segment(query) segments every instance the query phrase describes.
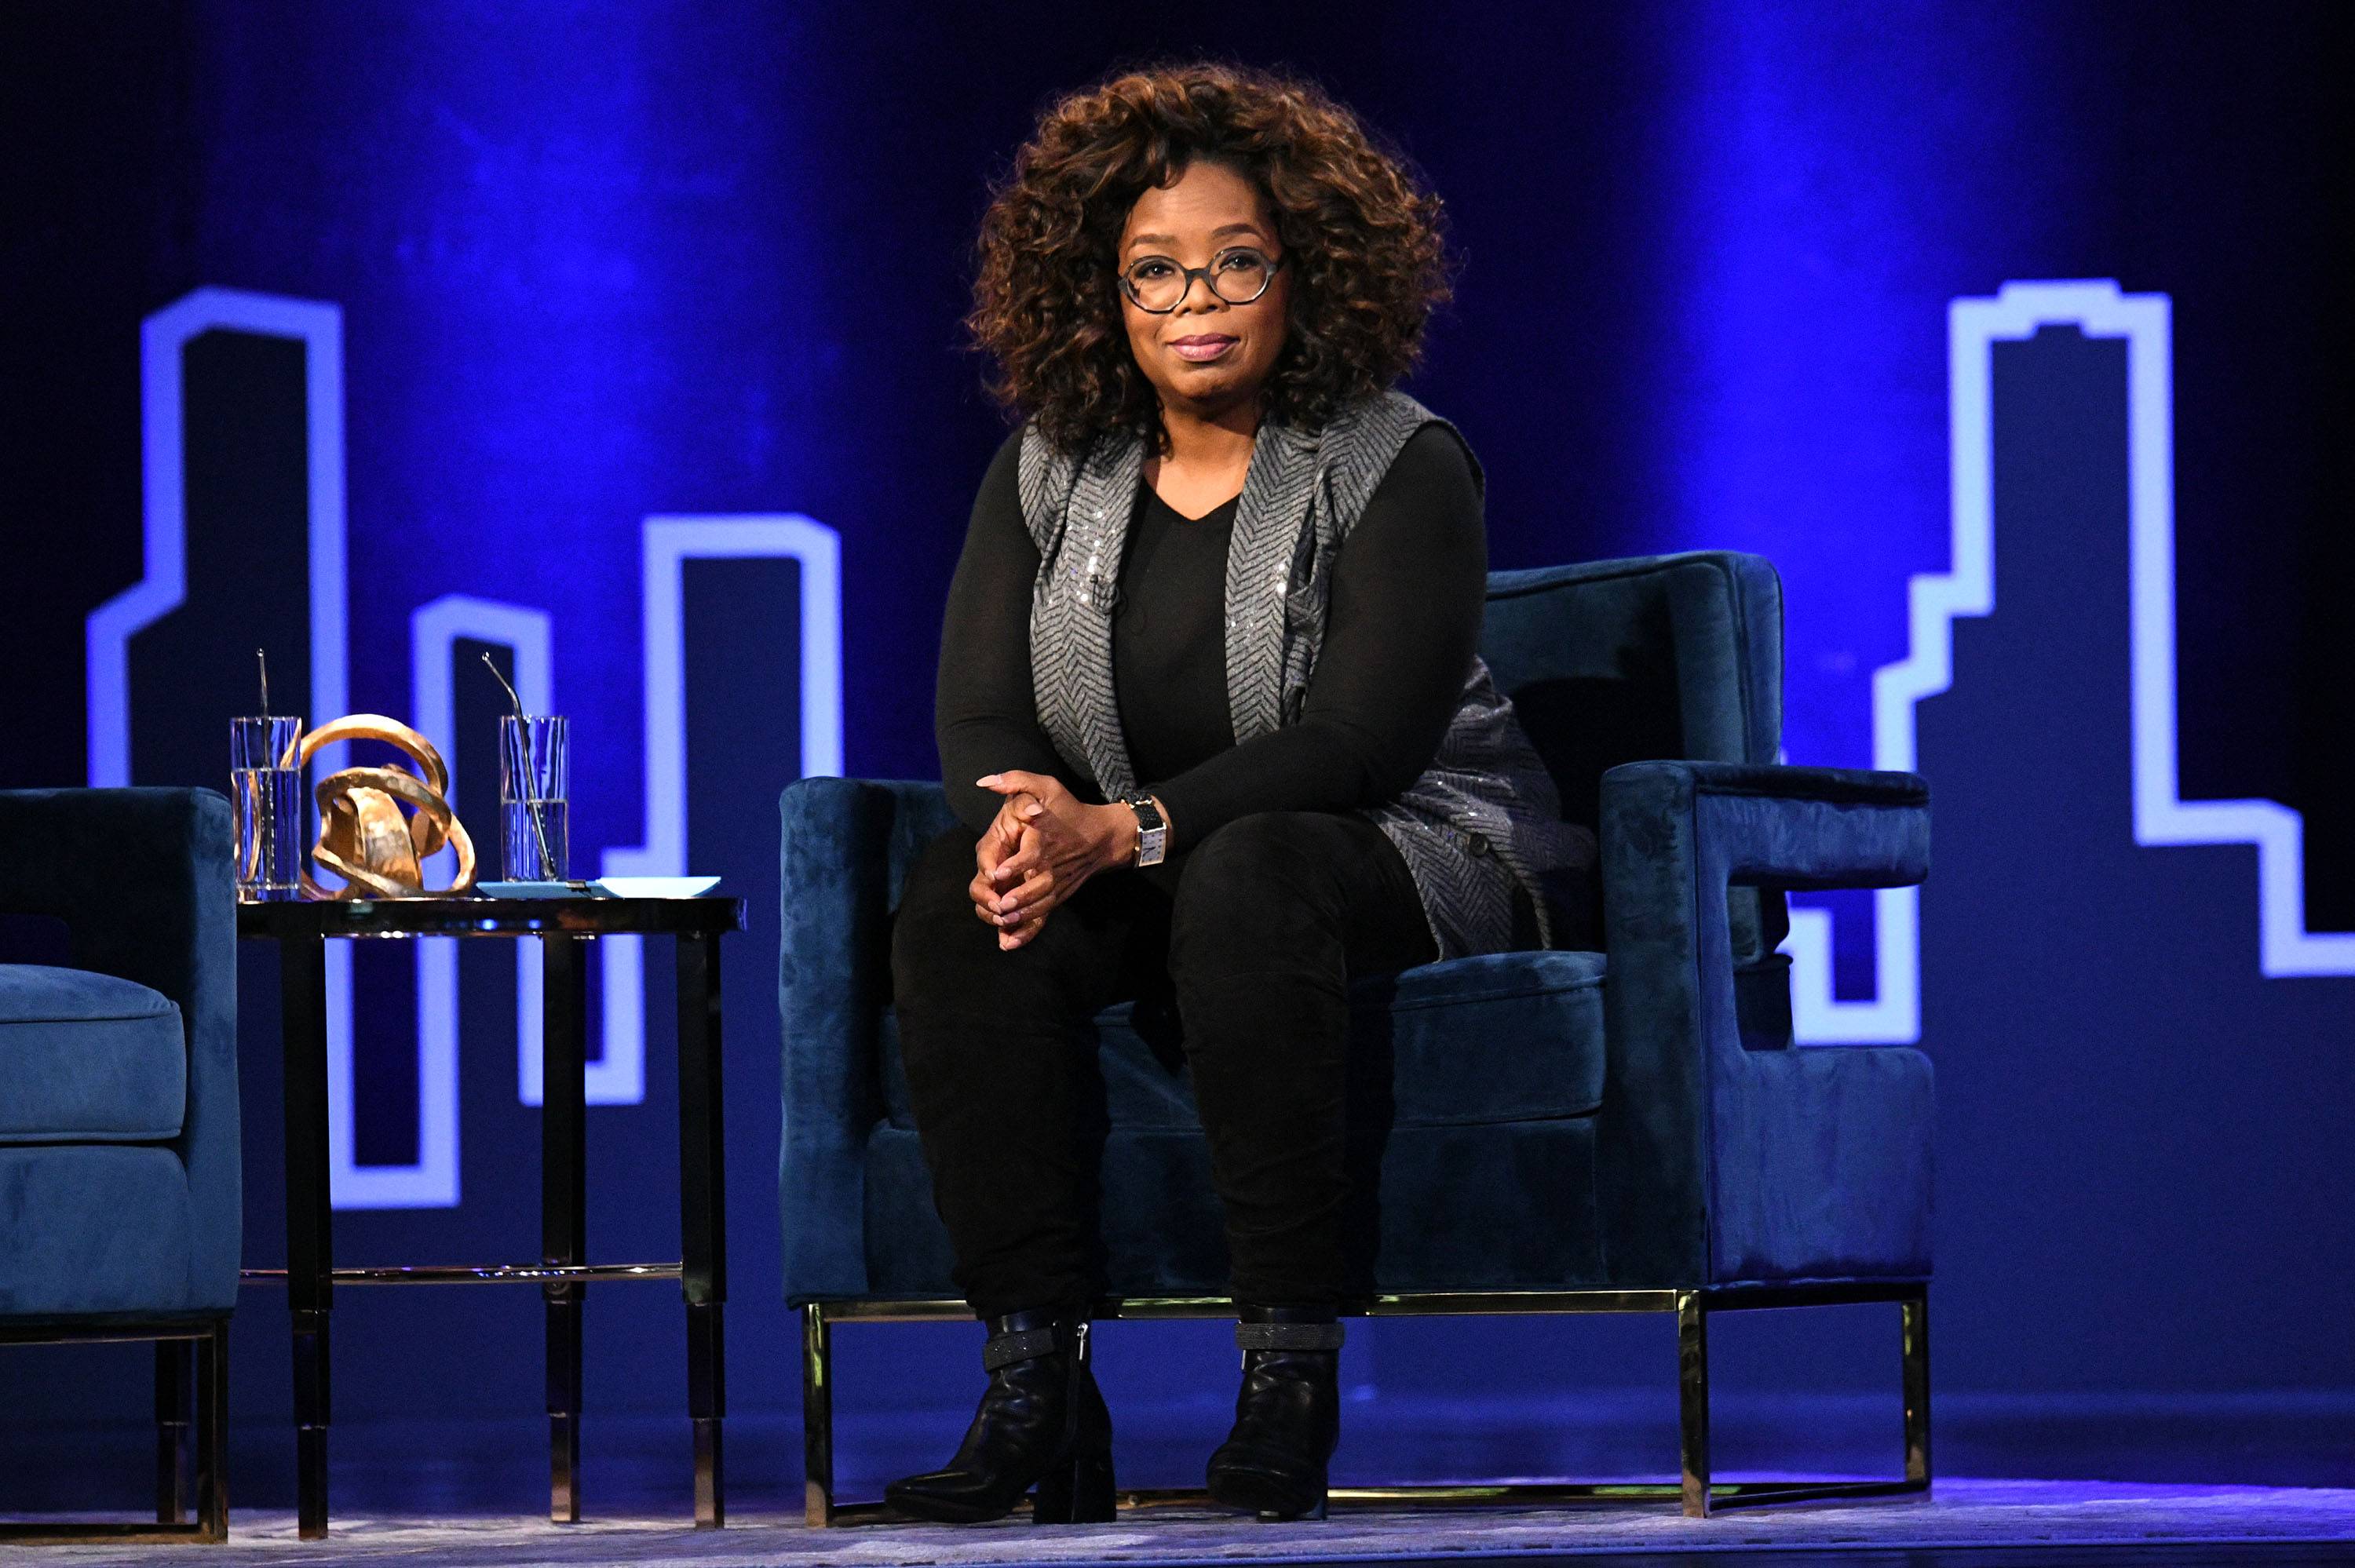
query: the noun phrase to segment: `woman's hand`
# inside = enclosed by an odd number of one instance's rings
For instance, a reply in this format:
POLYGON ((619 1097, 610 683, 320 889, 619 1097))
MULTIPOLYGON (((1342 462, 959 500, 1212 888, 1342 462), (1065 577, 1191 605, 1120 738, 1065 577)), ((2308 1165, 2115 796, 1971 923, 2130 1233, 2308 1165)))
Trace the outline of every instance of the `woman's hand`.
POLYGON ((981 778, 979 786, 999 792, 1006 801, 976 854, 980 866, 974 885, 977 911, 998 928, 1001 950, 1015 950, 1034 938, 1048 915, 1097 872, 1127 863, 1134 856, 1137 829, 1135 814, 1123 803, 1092 807, 1079 800, 1057 779, 1019 770, 981 778))
POLYGON ((1028 825, 1022 810, 1037 806, 1034 798, 1025 792, 1005 797, 996 816, 975 844, 976 872, 968 888, 978 917, 997 930, 1005 927, 996 912, 996 902, 1002 890, 993 876, 1001 863, 1019 848, 1028 825))

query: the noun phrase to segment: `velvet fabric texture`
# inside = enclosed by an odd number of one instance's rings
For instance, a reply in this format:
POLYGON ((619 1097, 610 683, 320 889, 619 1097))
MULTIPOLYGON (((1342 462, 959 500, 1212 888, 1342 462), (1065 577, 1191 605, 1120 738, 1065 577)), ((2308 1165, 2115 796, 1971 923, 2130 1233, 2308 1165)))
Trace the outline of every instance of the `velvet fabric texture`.
MULTIPOLYGON (((1928 866, 1928 789, 1916 776, 1778 767, 1782 605, 1772 567, 1757 557, 1711 552, 1492 576, 1482 652, 1561 789, 1565 816, 1600 839, 1602 952, 1513 953, 1424 966, 1353 994, 1352 1142, 1356 1287, 1388 1291, 1686 1287, 1926 1277, 1930 1267, 1932 1086, 1928 1059, 1911 1048, 1792 1049, 1782 889, 1918 883, 1928 866)), ((930 783, 806 779, 785 791, 783 809, 784 1119, 781 1190, 788 1299, 954 1296, 948 1254, 897 1067, 888 966, 890 912, 913 855, 951 821, 942 791, 930 783)), ((1100 1220, 1116 1294, 1218 1293, 1227 1285, 1221 1225, 1187 1086, 1155 1037, 1166 1022, 1117 1007, 1097 1020, 1107 1098, 1100 1220)))
POLYGON ((39 965, 0 964, 0 1143, 161 1142, 180 1133, 186 1101, 186 1050, 179 1011, 168 999, 144 986, 107 975, 39 965))
POLYGON ((0 965, 0 1319, 88 1322, 225 1314, 235 1305, 241 1248, 240 1150, 235 1045, 235 895, 229 805, 211 790, 138 789, 0 791, 0 912, 57 916, 70 932, 70 968, 0 965))

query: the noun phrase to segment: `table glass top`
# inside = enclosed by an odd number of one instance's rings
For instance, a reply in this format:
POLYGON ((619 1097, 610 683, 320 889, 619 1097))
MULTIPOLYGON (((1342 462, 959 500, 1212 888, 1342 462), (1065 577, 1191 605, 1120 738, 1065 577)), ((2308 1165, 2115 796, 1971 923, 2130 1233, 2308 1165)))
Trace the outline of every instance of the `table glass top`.
POLYGON ((400 938, 422 936, 485 937, 568 933, 588 936, 638 933, 709 934, 742 928, 743 900, 721 895, 685 898, 615 898, 585 896, 547 898, 440 897, 368 900, 293 900, 271 903, 240 903, 238 912, 239 934, 246 938, 376 937, 400 938))

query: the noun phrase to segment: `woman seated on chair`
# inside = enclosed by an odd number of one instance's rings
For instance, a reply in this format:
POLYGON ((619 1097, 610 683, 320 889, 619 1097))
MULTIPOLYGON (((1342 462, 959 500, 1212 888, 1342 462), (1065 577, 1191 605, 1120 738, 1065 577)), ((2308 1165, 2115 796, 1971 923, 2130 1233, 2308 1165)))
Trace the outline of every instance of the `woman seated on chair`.
POLYGON ((1086 1021, 1115 1000, 1173 999, 1227 1227, 1244 1368, 1233 1433, 1208 1465, 1212 1496, 1272 1519, 1321 1515, 1337 1434, 1348 981, 1438 959, 1545 944, 1593 857, 1477 655, 1487 567, 1479 469, 1455 429, 1391 387, 1414 363, 1426 317, 1446 293, 1438 202, 1342 108, 1307 83, 1199 64, 1124 75, 1052 106, 985 217, 973 330, 1000 372, 995 389, 1025 420, 984 476, 945 611, 936 736, 961 826, 921 854, 895 924, 892 969, 904 1065, 961 1290, 989 1328, 980 1412, 947 1467, 890 1486, 903 1512, 947 1521, 1003 1517, 1036 1485, 1039 1521, 1112 1518, 1111 1423, 1088 1364, 1086 1319, 1105 1284, 1096 1272, 1086 1021))

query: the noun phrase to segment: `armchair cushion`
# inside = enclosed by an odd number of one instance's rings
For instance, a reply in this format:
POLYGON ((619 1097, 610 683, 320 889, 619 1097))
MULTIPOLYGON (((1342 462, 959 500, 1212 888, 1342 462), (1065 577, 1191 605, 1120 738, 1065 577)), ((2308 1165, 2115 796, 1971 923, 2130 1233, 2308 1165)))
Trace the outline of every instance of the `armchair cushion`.
POLYGON ((47 966, 0 964, 0 1144, 164 1141, 178 1137, 185 1115, 186 1056, 180 1010, 170 1000, 144 986, 110 975, 47 966))
POLYGON ((187 1173, 170 1147, 80 1144, 0 1148, 0 1319, 179 1314, 210 1307, 197 1277, 203 1267, 187 1173))
MULTIPOLYGON (((1585 1116, 1601 1102, 1604 1056, 1602 1017, 1603 955, 1578 951, 1521 951, 1438 963, 1359 981, 1353 989, 1353 1059, 1367 1068, 1355 1086, 1359 1112, 1399 1128, 1474 1126, 1585 1116)), ((1175 1022, 1161 1008, 1126 1003, 1106 1011, 1096 1021, 1110 1129, 1195 1133, 1199 1130, 1175 1022)), ((894 1018, 885 1013, 880 1042, 881 1088, 890 1125, 910 1131, 914 1126, 894 1018)))

